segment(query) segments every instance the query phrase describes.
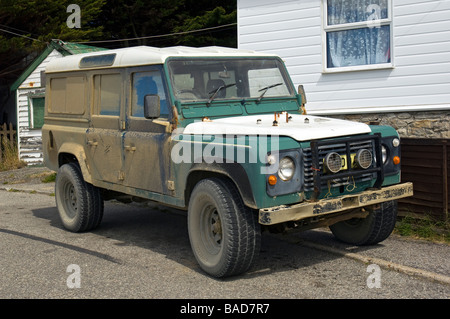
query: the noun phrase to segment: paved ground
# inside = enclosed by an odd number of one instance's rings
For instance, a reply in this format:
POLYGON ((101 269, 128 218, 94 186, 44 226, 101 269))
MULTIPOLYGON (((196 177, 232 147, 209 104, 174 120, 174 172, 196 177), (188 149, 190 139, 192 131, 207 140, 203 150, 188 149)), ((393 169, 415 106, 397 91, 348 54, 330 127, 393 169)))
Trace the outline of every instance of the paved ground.
POLYGON ((224 280, 216 280, 205 275, 198 266, 190 249, 185 214, 155 206, 151 208, 107 202, 102 226, 93 232, 76 234, 65 231, 60 223, 52 194, 54 183, 42 184, 39 177, 52 173, 40 168, 0 173, 0 260, 0 298, 62 298, 66 299, 103 298, 175 299, 181 302, 174 311, 179 312, 185 299, 219 299, 223 298, 260 300, 271 299, 334 299, 338 298, 361 299, 450 299, 450 246, 392 236, 379 245, 367 247, 354 247, 336 242, 330 232, 324 229, 276 236, 264 233, 261 254, 255 268, 246 274, 224 280))

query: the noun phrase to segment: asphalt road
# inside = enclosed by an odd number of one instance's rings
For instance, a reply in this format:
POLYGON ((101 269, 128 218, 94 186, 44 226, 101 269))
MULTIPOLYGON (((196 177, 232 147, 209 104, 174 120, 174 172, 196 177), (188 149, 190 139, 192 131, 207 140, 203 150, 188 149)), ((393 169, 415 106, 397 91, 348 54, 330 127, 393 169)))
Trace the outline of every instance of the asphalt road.
POLYGON ((412 298, 419 299, 449 299, 450 293, 450 258, 450 246, 392 236, 379 245, 361 248, 353 247, 336 242, 328 231, 319 230, 276 236, 264 233, 261 253, 255 268, 246 274, 223 280, 219 280, 206 276, 197 265, 189 244, 185 215, 161 207, 147 208, 112 202, 106 203, 104 219, 100 228, 88 233, 71 233, 63 229, 58 217, 54 197, 43 194, 0 190, 0 299, 28 299, 41 298, 50 299, 121 298, 220 299, 224 298, 241 299, 335 299, 339 298, 362 299, 412 298), (334 251, 326 251, 330 246, 334 251))

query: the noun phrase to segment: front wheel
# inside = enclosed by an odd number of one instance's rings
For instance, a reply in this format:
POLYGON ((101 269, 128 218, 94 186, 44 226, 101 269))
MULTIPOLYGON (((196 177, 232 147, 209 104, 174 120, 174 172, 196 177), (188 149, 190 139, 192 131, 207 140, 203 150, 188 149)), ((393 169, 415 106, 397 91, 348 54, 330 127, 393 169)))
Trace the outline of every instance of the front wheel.
POLYGON ((388 201, 375 206, 368 207, 369 215, 365 218, 355 218, 348 220, 339 222, 329 227, 336 238, 346 243, 357 245, 374 245, 386 239, 392 232, 395 226, 397 214, 397 201, 388 201))
POLYGON ((234 184, 222 179, 213 178, 200 181, 195 187, 190 198, 188 213, 188 229, 192 250, 201 268, 210 275, 218 278, 241 274, 251 268, 257 258, 260 248, 261 233, 260 226, 253 211, 244 205, 234 184))

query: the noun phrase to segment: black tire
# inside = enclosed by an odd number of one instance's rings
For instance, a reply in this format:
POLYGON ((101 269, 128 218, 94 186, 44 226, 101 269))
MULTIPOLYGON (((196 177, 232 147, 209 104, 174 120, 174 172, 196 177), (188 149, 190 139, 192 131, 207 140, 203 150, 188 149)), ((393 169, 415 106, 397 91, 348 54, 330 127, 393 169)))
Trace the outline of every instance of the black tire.
POLYGON ((228 181, 216 178, 201 180, 195 187, 191 195, 188 211, 188 228, 191 247, 200 266, 205 272, 214 277, 221 278, 241 274, 249 270, 253 265, 259 255, 261 240, 261 229, 254 212, 243 204, 239 193, 234 185, 228 181))
POLYGON ((60 166, 55 183, 55 193, 56 203, 61 221, 65 228, 73 232, 80 232, 92 230, 100 225, 103 216, 104 204, 100 191, 97 187, 85 182, 78 164, 74 163, 70 163, 60 166))
POLYGON ((346 243, 357 245, 374 245, 388 238, 394 229, 397 216, 397 201, 388 201, 375 206, 367 207, 369 214, 366 218, 355 218, 348 220, 339 222, 330 226, 331 231, 337 239, 346 243))

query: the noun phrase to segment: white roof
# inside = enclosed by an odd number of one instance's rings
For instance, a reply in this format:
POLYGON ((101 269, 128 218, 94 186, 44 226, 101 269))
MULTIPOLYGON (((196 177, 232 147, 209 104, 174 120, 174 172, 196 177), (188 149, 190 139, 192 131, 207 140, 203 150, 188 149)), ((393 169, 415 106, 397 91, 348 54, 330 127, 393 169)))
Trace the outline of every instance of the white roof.
MULTIPOLYGON (((136 46, 127 48, 72 55, 66 57, 55 59, 48 64, 46 68, 46 73, 70 71, 78 70, 95 69, 100 67, 86 67, 80 68, 80 62, 82 58, 86 57, 116 54, 113 64, 105 67, 107 68, 123 67, 158 64, 162 64, 170 57, 236 57, 241 56, 245 57, 268 56, 277 56, 272 54, 260 53, 250 50, 238 49, 216 46, 195 48, 193 47, 178 46, 165 48, 160 48, 145 46, 136 46)), ((105 68, 104 66, 100 68, 105 68)))

